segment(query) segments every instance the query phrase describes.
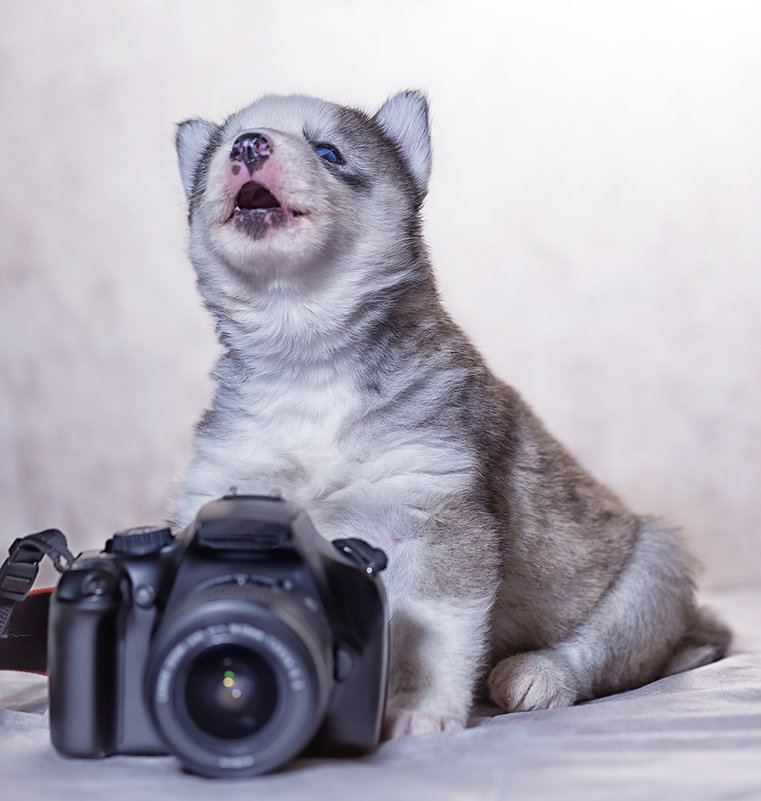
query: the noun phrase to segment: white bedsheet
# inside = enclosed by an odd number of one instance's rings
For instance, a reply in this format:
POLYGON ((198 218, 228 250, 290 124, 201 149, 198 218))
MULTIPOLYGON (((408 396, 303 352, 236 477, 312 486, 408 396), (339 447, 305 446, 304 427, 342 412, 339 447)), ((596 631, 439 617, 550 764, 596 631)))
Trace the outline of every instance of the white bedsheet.
POLYGON ((17 673, 0 674, 0 800, 63 799, 86 801, 159 798, 208 799, 283 799, 389 801, 440 799, 486 801, 501 799, 560 799, 592 801, 727 799, 761 801, 761 587, 742 587, 713 593, 706 599, 731 623, 737 635, 733 653, 721 662, 659 681, 638 690, 562 710, 487 717, 463 732, 405 738, 384 744, 372 756, 355 760, 300 760, 279 774, 235 781, 208 780, 182 773, 173 758, 123 757, 89 761, 64 759, 54 752, 48 740, 45 678, 17 673))

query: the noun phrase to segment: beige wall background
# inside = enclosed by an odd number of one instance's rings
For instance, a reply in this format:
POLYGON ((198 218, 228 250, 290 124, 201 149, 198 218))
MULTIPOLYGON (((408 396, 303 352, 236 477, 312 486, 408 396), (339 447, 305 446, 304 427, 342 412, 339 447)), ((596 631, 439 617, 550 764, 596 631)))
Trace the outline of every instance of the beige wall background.
POLYGON ((99 544, 115 529, 161 518, 187 456, 191 430, 209 396, 208 372, 216 351, 211 325, 195 294, 192 271, 185 259, 184 204, 173 153, 173 124, 192 115, 220 118, 265 92, 304 92, 373 109, 398 88, 421 87, 431 96, 435 168, 425 212, 427 231, 445 302, 500 375, 516 386, 582 462, 639 510, 662 514, 680 523, 705 566, 704 585, 761 578, 761 228, 761 6, 754 2, 404 2, 147 0, 72 2, 4 0, 0 9, 0 546, 33 529, 62 526, 77 548, 99 544))

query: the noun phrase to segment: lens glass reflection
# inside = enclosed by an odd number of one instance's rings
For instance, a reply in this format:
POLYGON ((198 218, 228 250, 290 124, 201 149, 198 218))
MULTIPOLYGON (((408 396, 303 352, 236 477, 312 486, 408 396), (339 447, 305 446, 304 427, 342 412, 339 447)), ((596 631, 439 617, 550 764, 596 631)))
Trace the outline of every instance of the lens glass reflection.
POLYGON ((271 717, 277 704, 277 682, 273 670, 264 658, 254 651, 239 645, 225 644, 206 649, 189 666, 184 690, 185 704, 191 719, 198 728, 211 736, 227 740, 233 740, 248 737, 260 730, 271 717))

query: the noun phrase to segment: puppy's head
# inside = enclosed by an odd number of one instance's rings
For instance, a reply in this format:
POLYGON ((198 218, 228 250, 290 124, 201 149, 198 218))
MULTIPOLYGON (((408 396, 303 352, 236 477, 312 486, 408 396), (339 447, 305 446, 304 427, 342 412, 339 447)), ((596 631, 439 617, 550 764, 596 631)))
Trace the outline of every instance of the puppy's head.
POLYGON ((228 118, 221 126, 201 120, 188 120, 177 127, 177 148, 181 175, 189 205, 191 235, 190 252, 196 268, 213 280, 233 276, 238 284, 260 287, 269 283, 302 284, 325 279, 332 272, 352 269, 352 265, 389 262, 388 253, 397 253, 409 238, 416 236, 418 212, 427 188, 431 160, 426 99, 420 92, 403 92, 389 99, 373 117, 358 110, 304 96, 266 96, 228 118))

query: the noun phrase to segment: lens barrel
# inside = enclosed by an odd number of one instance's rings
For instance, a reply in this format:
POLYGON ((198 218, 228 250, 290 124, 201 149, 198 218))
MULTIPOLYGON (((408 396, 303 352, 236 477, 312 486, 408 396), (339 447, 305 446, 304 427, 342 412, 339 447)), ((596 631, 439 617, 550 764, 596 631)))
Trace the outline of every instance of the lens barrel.
POLYGON ((148 665, 146 692, 154 722, 169 751, 176 754, 187 768, 200 774, 217 777, 248 776, 270 771, 299 754, 314 736, 323 716, 332 685, 332 651, 327 625, 292 593, 256 584, 223 583, 191 595, 161 627, 148 665))

